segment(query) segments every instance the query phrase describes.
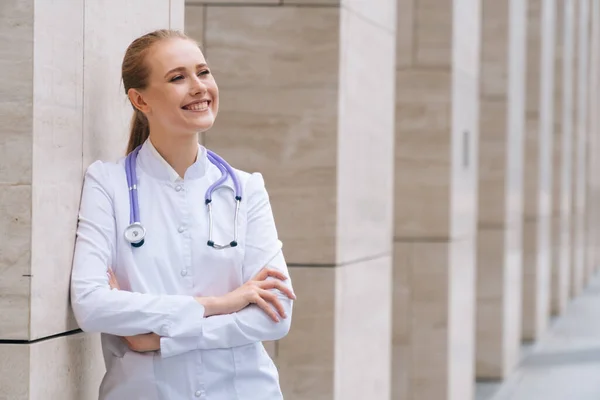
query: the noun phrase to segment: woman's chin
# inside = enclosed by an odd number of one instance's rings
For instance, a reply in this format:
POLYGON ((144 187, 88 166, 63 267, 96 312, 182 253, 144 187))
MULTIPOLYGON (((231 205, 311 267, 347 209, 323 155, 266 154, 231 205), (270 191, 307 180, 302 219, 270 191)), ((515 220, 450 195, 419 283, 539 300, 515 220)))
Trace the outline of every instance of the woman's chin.
POLYGON ((211 129, 213 125, 214 124, 204 124, 202 125, 198 125, 194 126, 193 131, 195 133, 203 133, 211 129))
POLYGON ((195 132, 203 132, 209 130, 214 124, 215 120, 213 116, 211 115, 206 115, 201 118, 197 118, 194 122, 193 120, 192 125, 195 132))

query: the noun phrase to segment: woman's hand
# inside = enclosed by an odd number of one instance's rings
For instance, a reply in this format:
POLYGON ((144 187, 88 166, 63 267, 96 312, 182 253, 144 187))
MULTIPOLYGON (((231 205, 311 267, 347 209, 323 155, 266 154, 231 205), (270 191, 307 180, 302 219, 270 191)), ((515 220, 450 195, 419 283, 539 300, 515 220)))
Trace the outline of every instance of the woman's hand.
POLYGON ((142 353, 156 351, 160 350, 160 337, 154 333, 150 333, 146 334, 141 334, 139 335, 122 337, 122 339, 129 348, 134 351, 142 353))
POLYGON ((285 311, 276 294, 269 291, 269 289, 277 289, 293 300, 297 299, 292 290, 285 286, 282 281, 287 280, 287 277, 279 271, 272 269, 264 268, 253 278, 235 290, 224 296, 213 298, 197 298, 198 301, 205 306, 205 316, 236 313, 250 304, 255 304, 259 307, 275 322, 279 322, 278 313, 282 318, 286 318, 285 311), (274 280, 267 280, 268 277, 277 278, 274 280), (271 306, 271 304, 277 310, 277 314, 271 306))
MULTIPOLYGON (((136 352, 147 352, 156 351, 160 350, 160 337, 154 333, 149 333, 147 334, 141 334, 139 335, 122 337, 122 339, 128 347, 132 350, 136 352)), ((117 280, 115 274, 110 267, 107 274, 109 278, 109 284, 112 289, 121 290, 117 280)))
POLYGON ((111 268, 109 266, 107 274, 109 279, 109 284, 111 288, 111 289, 115 289, 120 290, 120 287, 117 280, 115 275, 111 268))

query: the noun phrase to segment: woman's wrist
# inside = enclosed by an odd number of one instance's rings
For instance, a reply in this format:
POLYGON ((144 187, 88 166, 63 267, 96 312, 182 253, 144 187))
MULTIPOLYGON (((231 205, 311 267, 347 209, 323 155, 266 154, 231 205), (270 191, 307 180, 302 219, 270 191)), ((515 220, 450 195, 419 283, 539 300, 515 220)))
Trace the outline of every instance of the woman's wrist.
POLYGON ((220 298, 216 297, 195 297, 196 301, 204 307, 204 317, 209 317, 209 316, 221 314, 221 310, 220 309, 221 305, 220 298))

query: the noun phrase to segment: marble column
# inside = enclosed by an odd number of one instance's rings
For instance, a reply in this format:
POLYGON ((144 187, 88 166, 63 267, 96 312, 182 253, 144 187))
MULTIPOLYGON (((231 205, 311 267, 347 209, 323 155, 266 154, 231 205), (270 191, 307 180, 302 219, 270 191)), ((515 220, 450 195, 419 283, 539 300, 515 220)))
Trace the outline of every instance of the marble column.
POLYGON ((588 143, 586 147, 587 166, 586 183, 586 215, 585 219, 586 243, 586 275, 588 282, 595 273, 598 263, 598 203, 596 177, 598 169, 598 156, 597 152, 598 134, 597 118, 598 110, 598 70, 600 61, 598 52, 599 42, 599 16, 600 6, 598 1, 592 1, 590 5, 590 32, 589 36, 590 40, 589 49, 590 53, 588 77, 589 81, 588 88, 587 123, 588 143))
POLYGON ((548 325, 550 313, 551 222, 552 184, 553 169, 552 164, 553 117, 554 61, 556 0, 528 0, 527 38, 526 123, 524 149, 524 181, 523 256, 523 296, 522 337, 526 340, 534 340, 544 333, 548 325))
POLYGON ((224 156, 234 167, 263 174, 298 299, 295 303, 290 334, 275 344, 275 360, 286 400, 389 399, 391 394, 392 231, 393 221, 394 123, 396 0, 372 4, 357 0, 344 1, 316 0, 290 0, 216 1, 187 1, 186 13, 197 18, 186 18, 186 30, 202 39, 204 51, 220 89, 220 112, 215 127, 205 135, 204 144, 224 156))
POLYGON ((576 53, 576 76, 575 113, 574 166, 572 215, 573 221, 572 228, 573 242, 571 259, 572 265, 572 278, 571 293, 573 297, 581 293, 586 283, 585 254, 585 217, 586 178, 587 168, 586 162, 587 130, 587 107, 589 47, 589 0, 578 0, 577 5, 577 23, 576 32, 577 38, 576 53))
POLYGON ((573 83, 575 34, 575 0, 557 0, 557 14, 556 47, 555 58, 556 64, 554 101, 555 99, 554 117, 555 125, 553 146, 554 162, 552 207, 553 211, 553 247, 554 253, 552 259, 552 295, 551 308, 554 315, 562 314, 566 308, 570 297, 571 275, 571 225, 572 221, 571 217, 573 162, 573 115, 574 87, 573 83))
POLYGON ((476 374, 477 378, 502 379, 515 367, 520 355, 521 330, 523 205, 523 151, 525 116, 526 34, 527 4, 525 0, 512 0, 508 1, 484 0, 482 14, 482 70, 480 94, 481 104, 479 157, 479 204, 477 252, 476 374))
POLYGON ((594 63, 591 69, 590 74, 592 81, 591 89, 592 99, 589 112, 592 120, 592 133, 593 141, 590 147, 593 154, 590 169, 590 176, 592 183, 592 192, 591 201, 593 213, 592 214, 592 244, 593 248, 592 259, 592 273, 597 274, 600 269, 600 179, 596 173, 600 167, 600 118, 598 115, 598 109, 600 106, 600 3, 593 2, 592 9, 593 27, 594 25, 592 48, 592 54, 594 54, 594 63))
POLYGON ((397 62, 394 275, 394 327, 392 372, 394 400, 468 400, 473 398, 475 274, 474 269, 477 202, 478 136, 481 4, 479 0, 458 0, 443 2, 432 0, 399 1, 397 62))
POLYGON ((72 2, 60 1, 4 0, 0 14, 0 84, 0 218, 0 397, 8 399, 44 399, 87 400, 97 399, 98 387, 104 368, 98 336, 79 333, 68 302, 70 274, 83 172, 97 158, 114 159, 124 154, 131 109, 120 85, 120 67, 125 48, 133 38, 151 29, 183 25, 183 0, 136 0, 112 5, 98 0, 72 2))

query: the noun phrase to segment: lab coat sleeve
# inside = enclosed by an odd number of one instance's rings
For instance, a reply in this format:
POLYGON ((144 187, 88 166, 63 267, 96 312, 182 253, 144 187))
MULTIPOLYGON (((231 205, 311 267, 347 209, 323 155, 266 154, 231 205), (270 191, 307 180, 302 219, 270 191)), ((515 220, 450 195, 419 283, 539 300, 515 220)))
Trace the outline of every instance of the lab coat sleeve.
MULTIPOLYGON (((199 349, 231 348, 256 342, 278 340, 286 336, 290 328, 292 316, 293 301, 277 289, 273 289, 284 307, 287 318, 280 318, 280 322, 275 322, 261 309, 253 304, 235 313, 224 315, 211 316, 204 319, 201 334, 196 337, 161 338, 161 353, 164 358, 180 354, 187 351, 199 349)), ((280 250, 280 246, 268 194, 261 174, 255 173, 250 177, 246 187, 248 206, 245 254, 243 265, 243 278, 245 282, 251 279, 265 266, 281 271, 288 279, 282 282, 291 289, 292 283, 283 254, 280 250)))
POLYGON ((86 171, 81 200, 74 257, 71 278, 71 303, 75 317, 81 329, 87 332, 99 332, 122 336, 128 336, 152 332, 162 336, 187 336, 200 334, 204 319, 204 307, 191 296, 145 294, 110 289, 107 273, 110 264, 115 258, 117 233, 115 216, 111 191, 110 176, 107 171, 108 166, 98 161, 91 165, 86 171))

